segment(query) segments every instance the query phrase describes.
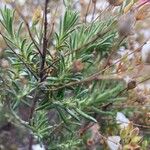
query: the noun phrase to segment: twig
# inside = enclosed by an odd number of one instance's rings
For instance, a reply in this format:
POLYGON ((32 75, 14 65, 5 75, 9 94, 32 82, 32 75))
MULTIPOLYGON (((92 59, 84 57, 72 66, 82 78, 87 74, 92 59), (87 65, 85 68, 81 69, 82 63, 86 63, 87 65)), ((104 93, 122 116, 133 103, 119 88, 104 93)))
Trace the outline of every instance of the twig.
MULTIPOLYGON (((134 125, 135 126, 142 128, 150 129, 150 126, 143 125, 134 123, 131 121, 130 122, 130 123, 134 125)), ((120 123, 118 124, 123 123, 129 124, 129 122, 124 122, 126 121, 116 120, 120 122, 120 123)))
POLYGON ((85 22, 86 24, 86 19, 89 12, 90 6, 92 0, 90 0, 88 4, 85 16, 85 22))
MULTIPOLYGON (((86 131, 93 127, 95 124, 96 123, 93 123, 88 125, 82 129, 80 130, 82 131, 78 131, 82 133, 80 133, 81 135, 81 136, 86 133, 86 131)), ((108 140, 109 141, 117 145, 121 143, 118 143, 110 139, 109 139, 103 135, 102 134, 101 135, 99 131, 98 133, 103 140, 105 140, 106 144, 108 140)))
MULTIPOLYGON (((137 82, 135 87, 137 87, 137 85, 138 85, 149 80, 150 80, 150 77, 147 78, 139 82, 137 82)), ((126 88, 125 88, 120 92, 118 92, 120 93, 116 95, 116 97, 120 95, 123 95, 121 94, 127 90, 129 90, 127 86, 126 88)))
MULTIPOLYGON (((115 97, 121 96, 124 92, 130 90, 130 88, 129 90, 127 86, 126 88, 125 88, 116 95, 115 97)), ((138 87, 136 86, 146 81, 150 80, 150 77, 147 78, 139 82, 137 82, 135 87, 138 87)), ((103 106, 102 105, 103 110, 106 110, 107 107, 114 104, 112 103, 114 102, 111 102, 107 104, 103 106)))
MULTIPOLYGON (((68 87, 80 84, 88 82, 90 82, 97 79, 100 74, 113 66, 118 63, 125 58, 123 57, 121 58, 117 61, 106 68, 105 68, 100 71, 98 71, 98 72, 91 75, 85 79, 80 81, 73 82, 66 84, 62 86, 60 86, 56 88, 49 89, 49 91, 55 91, 68 87)), ((137 51, 139 51, 139 48, 138 48, 132 52, 128 54, 128 56, 132 54, 137 51)), ((139 47, 142 48, 145 43, 145 41, 143 45, 142 43, 142 46, 139 47)))
POLYGON ((8 89, 12 90, 10 86, 8 85, 1 75, 0 76, 0 80, 1 78, 2 82, 7 88, 8 89))
POLYGON ((17 7, 14 2, 12 3, 11 4, 11 5, 17 12, 24 22, 28 31, 30 37, 34 45, 38 51, 40 55, 42 55, 40 49, 37 44, 35 40, 36 39, 34 39, 32 34, 28 23, 26 19, 22 14, 17 7))
MULTIPOLYGON (((150 80, 150 77, 147 78, 142 80, 143 81, 138 82, 138 84, 140 84, 149 80, 150 80)), ((149 74, 149 76, 150 76, 150 75, 149 74)))
POLYGON ((121 38, 117 45, 115 45, 111 52, 106 61, 106 65, 102 68, 105 69, 109 64, 109 60, 110 62, 111 57, 114 53, 115 51, 122 42, 126 37, 127 36, 125 36, 121 38))
POLYGON ((93 4, 94 5, 93 8, 94 6, 93 11, 91 20, 92 22, 94 20, 94 16, 96 11, 96 5, 97 1, 94 1, 93 4))
POLYGON ((101 16, 102 18, 102 14, 106 14, 104 13, 107 12, 109 9, 110 5, 108 5, 105 9, 100 12, 99 15, 92 21, 94 22, 100 18, 101 16))
MULTIPOLYGON (((43 43, 43 48, 41 53, 41 57, 40 70, 40 81, 38 82, 42 83, 44 81, 43 78, 44 74, 43 70, 45 65, 46 54, 47 50, 47 16, 48 10, 47 12, 48 4, 49 0, 45 0, 44 16, 44 28, 43 43)), ((37 101, 38 103, 39 95, 39 91, 37 91, 36 90, 35 95, 33 99, 30 111, 29 118, 29 124, 31 124, 31 120, 32 120, 36 105, 37 101)), ((30 135, 29 142, 29 150, 32 150, 33 140, 34 139, 33 135, 30 135)))
POLYGON ((43 71, 45 64, 46 55, 47 47, 47 15, 48 11, 47 13, 48 1, 50 0, 45 0, 45 4, 44 15, 44 33, 43 37, 44 35, 43 40, 43 46, 41 59, 40 70, 40 80, 42 83, 43 79, 44 73, 43 71))
POLYGON ((18 55, 8 43, 6 39, 5 40, 5 36, 0 32, 0 34, 3 38, 8 48, 16 55, 25 66, 34 77, 38 80, 38 78, 34 73, 32 70, 31 68, 30 70, 30 68, 24 60, 18 55))
POLYGON ((146 1, 145 1, 138 5, 135 9, 138 9, 149 2, 149 0, 148 0, 146 1))
MULTIPOLYGON (((127 108, 140 108, 141 110, 141 105, 139 106, 133 106, 135 105, 131 106, 125 104, 125 106, 122 106, 114 104, 113 107, 114 108, 122 108, 120 109, 127 108)), ((144 105, 145 108, 150 108, 150 105, 144 105)))
POLYGON ((27 149, 32 150, 33 140, 34 139, 32 134, 30 134, 29 139, 29 148, 27 149))
POLYGON ((48 39, 47 46, 49 46, 51 39, 52 34, 53 34, 55 22, 56 16, 58 10, 58 6, 56 6, 55 13, 54 13, 52 21, 50 27, 51 25, 51 29, 48 35, 48 39))

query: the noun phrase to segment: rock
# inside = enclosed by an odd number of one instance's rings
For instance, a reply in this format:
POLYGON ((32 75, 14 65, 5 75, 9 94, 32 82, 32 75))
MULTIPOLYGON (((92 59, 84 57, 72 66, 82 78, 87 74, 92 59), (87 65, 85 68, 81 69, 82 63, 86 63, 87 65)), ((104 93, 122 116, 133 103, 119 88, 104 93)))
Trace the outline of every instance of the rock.
POLYGON ((141 52, 142 56, 142 61, 146 64, 150 64, 150 41, 148 41, 143 47, 141 52))

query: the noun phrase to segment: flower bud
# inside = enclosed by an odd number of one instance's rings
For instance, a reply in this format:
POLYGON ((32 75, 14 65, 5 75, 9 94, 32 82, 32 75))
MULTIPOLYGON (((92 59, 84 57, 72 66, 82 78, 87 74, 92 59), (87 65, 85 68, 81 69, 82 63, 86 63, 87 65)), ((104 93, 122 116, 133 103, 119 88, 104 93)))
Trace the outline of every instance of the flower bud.
POLYGON ((84 69, 84 65, 81 60, 77 60, 73 62, 73 71, 76 72, 80 72, 84 69))
POLYGON ((131 13, 123 14, 125 15, 121 16, 118 22, 118 28, 120 36, 124 36, 122 37, 131 35, 135 32, 132 31, 134 31, 135 17, 133 12, 129 12, 131 13))
POLYGON ((29 82, 28 81, 25 77, 26 76, 20 76, 19 78, 21 83, 24 85, 25 85, 29 82))
POLYGON ((136 86, 136 81, 134 80, 132 80, 128 82, 127 87, 128 90, 134 89, 136 86))
POLYGON ((5 69, 9 68, 10 65, 8 61, 9 60, 3 59, 1 61, 1 66, 4 70, 5 69))

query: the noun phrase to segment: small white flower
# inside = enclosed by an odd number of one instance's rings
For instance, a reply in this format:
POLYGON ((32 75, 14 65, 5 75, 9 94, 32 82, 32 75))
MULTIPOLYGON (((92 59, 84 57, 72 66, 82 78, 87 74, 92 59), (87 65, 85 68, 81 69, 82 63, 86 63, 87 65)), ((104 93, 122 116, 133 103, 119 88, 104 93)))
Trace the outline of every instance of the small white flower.
POLYGON ((150 64, 150 41, 148 41, 143 47, 141 52, 142 56, 142 61, 145 63, 150 64))
POLYGON ((128 76, 126 76, 125 78, 124 76, 124 80, 126 83, 130 83, 128 82, 132 80, 133 79, 128 76))
POLYGON ((22 6, 25 4, 26 0, 18 0, 18 3, 22 6))
POLYGON ((34 150, 45 150, 44 146, 39 144, 35 144, 37 145, 33 145, 32 148, 34 150))
POLYGON ((96 3, 96 8, 101 10, 105 10, 109 5, 110 4, 106 1, 100 1, 96 3))
POLYGON ((116 120, 119 125, 120 123, 120 127, 121 129, 127 127, 130 121, 129 120, 123 113, 119 112, 117 112, 116 120))
POLYGON ((110 136, 109 138, 108 136, 107 142, 108 146, 110 149, 111 150, 119 150, 121 146, 119 142, 120 142, 121 139, 120 136, 110 136))

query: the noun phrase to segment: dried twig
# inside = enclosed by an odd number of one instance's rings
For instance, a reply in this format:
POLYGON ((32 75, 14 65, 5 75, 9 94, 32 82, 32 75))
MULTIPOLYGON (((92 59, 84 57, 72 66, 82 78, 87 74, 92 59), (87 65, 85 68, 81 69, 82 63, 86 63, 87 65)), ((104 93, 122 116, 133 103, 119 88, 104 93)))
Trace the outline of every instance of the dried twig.
POLYGON ((28 31, 30 37, 33 43, 40 55, 41 55, 41 51, 36 42, 32 34, 28 23, 26 19, 23 15, 15 4, 16 3, 11 3, 11 5, 16 11, 17 12, 24 22, 28 31))
POLYGON ((44 73, 43 71, 45 64, 46 55, 47 47, 47 15, 48 11, 47 13, 48 1, 50 0, 45 0, 45 4, 44 15, 44 33, 43 37, 44 35, 43 40, 43 46, 41 58, 40 71, 40 80, 42 83, 43 79, 44 73))
POLYGON ((49 47, 50 42, 52 38, 52 36, 54 29, 55 22, 56 16, 58 10, 58 6, 56 6, 55 12, 52 19, 50 26, 51 26, 51 29, 48 35, 48 40, 47 44, 49 47))
POLYGON ((85 15, 85 24, 86 22, 87 16, 89 12, 90 7, 92 0, 90 0, 88 4, 87 9, 85 15))
MULTIPOLYGON (((150 126, 143 125, 135 123, 134 124, 131 120, 130 123, 137 127, 143 128, 150 129, 150 126)), ((129 124, 129 122, 122 121, 120 120, 116 120, 120 122, 119 124, 122 123, 129 124)))
POLYGON ((96 5, 97 1, 94 1, 93 4, 94 5, 93 8, 92 16, 91 21, 95 20, 94 19, 95 14, 96 10, 96 5))
MULTIPOLYGON (((45 4, 44 15, 44 31, 43 44, 43 48, 41 53, 41 57, 40 70, 40 81, 38 82, 42 83, 43 81, 44 72, 42 71, 44 68, 46 59, 47 45, 47 16, 48 10, 47 12, 48 4, 49 0, 45 0, 45 4)), ((37 91, 39 90, 35 91, 35 93, 32 103, 29 116, 29 124, 30 124, 33 117, 34 111, 35 111, 36 103, 38 102, 39 96, 39 91, 37 91)), ((29 150, 32 150, 33 140, 34 139, 33 135, 30 135, 29 144, 29 150)))
MULTIPOLYGON (((126 88, 125 88, 116 95, 115 97, 121 96, 124 92, 129 90, 127 86, 126 88)), ((149 80, 150 80, 150 77, 147 78, 139 82, 137 82, 134 88, 138 86, 136 85, 138 85, 149 80)), ((107 107, 114 104, 112 103, 114 102, 111 102, 107 104, 102 107, 105 111, 107 107)))
MULTIPOLYGON (((91 75, 83 80, 69 83, 62 86, 60 86, 56 88, 48 89, 51 91, 55 91, 68 87, 76 85, 81 84, 88 82, 90 82, 94 80, 97 80, 98 76, 103 72, 109 69, 113 66, 118 63, 125 58, 123 57, 121 58, 117 61, 109 66, 105 68, 100 71, 98 71, 98 72, 91 75)), ((139 51, 139 48, 137 48, 137 49, 128 54, 128 56, 136 52, 137 51, 139 51)), ((142 48, 145 43, 144 41, 144 44, 143 44, 139 47, 142 48)))

